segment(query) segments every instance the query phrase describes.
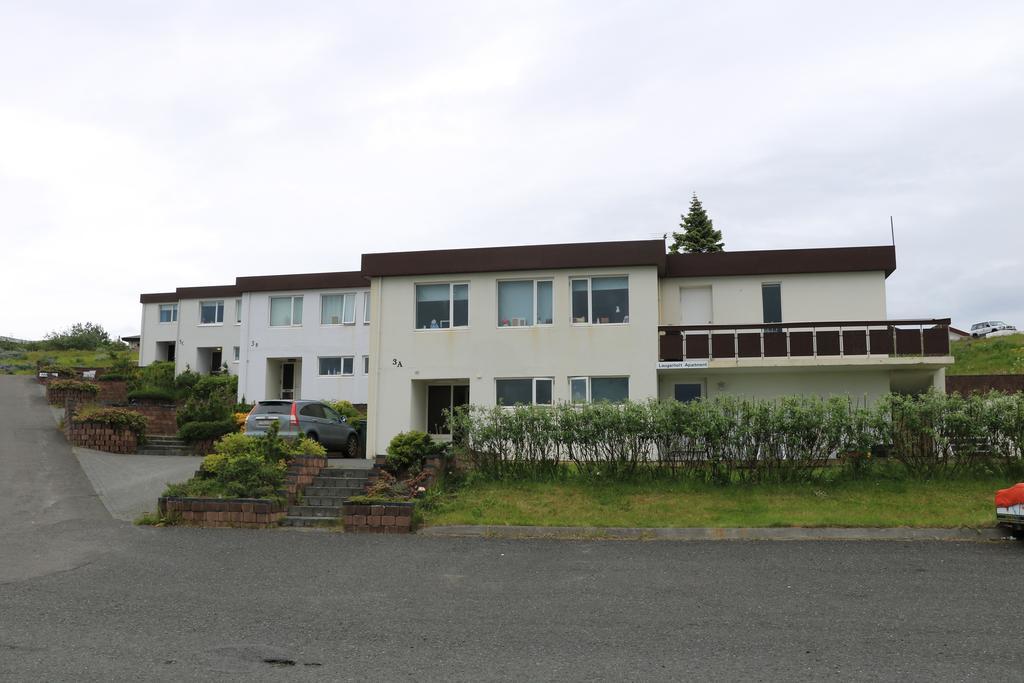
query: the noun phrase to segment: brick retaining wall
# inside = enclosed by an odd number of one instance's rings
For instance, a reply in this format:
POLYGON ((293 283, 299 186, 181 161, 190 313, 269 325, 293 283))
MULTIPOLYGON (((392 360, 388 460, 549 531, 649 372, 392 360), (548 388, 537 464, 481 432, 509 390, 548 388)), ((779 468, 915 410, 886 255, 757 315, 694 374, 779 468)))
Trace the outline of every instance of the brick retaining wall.
POLYGON ((177 405, 145 400, 136 400, 129 405, 130 409, 143 415, 147 418, 147 434, 172 436, 177 434, 178 427, 176 420, 177 405))
POLYGON ((46 397, 47 401, 50 405, 63 406, 70 400, 78 404, 87 403, 93 403, 97 401, 96 395, 86 391, 72 390, 57 390, 48 385, 46 387, 46 397))
POLYGON ((71 445, 118 454, 134 454, 138 447, 138 438, 134 433, 128 430, 116 430, 106 425, 88 422, 76 423, 67 419, 66 426, 66 435, 71 445))
POLYGON ((287 512, 275 501, 260 499, 230 499, 161 497, 158 501, 158 507, 161 517, 178 517, 181 524, 189 526, 218 527, 266 528, 276 527, 287 512))
POLYGON ((127 382, 122 380, 115 380, 111 381, 100 381, 95 383, 99 388, 99 392, 96 397, 96 401, 100 403, 109 405, 114 404, 119 405, 127 403, 127 382))
POLYGON ((410 502, 400 503, 362 504, 344 503, 342 507, 344 528, 346 532, 393 533, 410 533, 412 526, 412 515, 415 503, 410 502))

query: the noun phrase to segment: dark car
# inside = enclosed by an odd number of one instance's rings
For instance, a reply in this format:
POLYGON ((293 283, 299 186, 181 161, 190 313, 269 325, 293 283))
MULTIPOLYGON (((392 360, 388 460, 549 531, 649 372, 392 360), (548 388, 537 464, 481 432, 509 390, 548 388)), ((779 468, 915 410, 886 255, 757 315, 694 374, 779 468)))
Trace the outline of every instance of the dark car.
POLYGON ((303 435, 322 444, 329 451, 340 451, 347 457, 357 457, 359 449, 359 440, 357 430, 341 415, 328 405, 320 401, 300 400, 267 400, 258 402, 246 418, 245 433, 250 436, 258 436, 265 433, 273 422, 279 423, 279 434, 284 437, 297 437, 303 435))

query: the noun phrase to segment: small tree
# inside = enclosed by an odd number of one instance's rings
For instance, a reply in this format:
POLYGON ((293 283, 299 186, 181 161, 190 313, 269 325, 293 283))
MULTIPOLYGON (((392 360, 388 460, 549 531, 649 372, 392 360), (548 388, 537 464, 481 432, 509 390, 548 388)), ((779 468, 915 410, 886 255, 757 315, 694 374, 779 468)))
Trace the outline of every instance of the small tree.
POLYGON ((695 192, 692 197, 688 213, 683 217, 680 226, 683 232, 673 232, 674 241, 669 248, 670 253, 679 253, 681 249, 685 252, 692 253, 708 253, 724 251, 724 245, 721 231, 713 229, 713 222, 707 214, 695 192))
POLYGON ((79 349, 84 350, 94 350, 111 342, 109 334, 101 325, 89 322, 84 323, 76 323, 69 328, 60 332, 52 332, 46 336, 47 345, 52 349, 61 350, 79 349))

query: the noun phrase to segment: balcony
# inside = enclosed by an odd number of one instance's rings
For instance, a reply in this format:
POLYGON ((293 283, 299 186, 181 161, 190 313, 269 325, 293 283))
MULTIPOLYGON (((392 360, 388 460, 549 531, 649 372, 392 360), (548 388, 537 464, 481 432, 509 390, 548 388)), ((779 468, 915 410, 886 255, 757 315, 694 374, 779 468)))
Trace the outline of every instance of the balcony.
POLYGON ((824 359, 898 357, 940 357, 949 355, 949 319, 925 320, 855 321, 780 323, 774 324, 659 326, 659 362, 754 359, 824 359))

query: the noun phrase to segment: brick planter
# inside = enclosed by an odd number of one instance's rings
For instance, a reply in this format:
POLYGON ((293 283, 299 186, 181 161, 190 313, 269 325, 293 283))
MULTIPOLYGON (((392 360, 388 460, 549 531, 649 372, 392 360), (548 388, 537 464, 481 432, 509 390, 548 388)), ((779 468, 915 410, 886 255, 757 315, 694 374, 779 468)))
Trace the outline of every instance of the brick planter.
POLYGON ((99 388, 99 392, 95 399, 98 403, 110 405, 119 405, 127 403, 127 382, 122 380, 114 380, 110 381, 99 381, 95 383, 99 388))
POLYGON ((47 383, 46 390, 46 396, 47 402, 51 405, 60 406, 64 406, 69 400, 77 404, 92 403, 97 401, 97 394, 88 391, 70 390, 55 390, 47 383))
POLYGON ((177 405, 149 400, 136 400, 131 402, 130 409, 143 415, 147 418, 147 434, 168 436, 176 435, 178 428, 176 420, 177 405))
POLYGON ((392 503, 365 504, 344 503, 342 507, 344 528, 346 532, 393 533, 410 533, 412 526, 412 515, 415 503, 410 502, 390 502, 392 503))
POLYGON ((275 528, 286 515, 285 509, 275 501, 264 499, 235 499, 160 497, 158 501, 158 510, 162 517, 178 517, 182 525, 205 527, 275 528))
POLYGON ((289 501, 294 502, 298 496, 327 465, 327 458, 319 456, 308 456, 304 455, 293 458, 289 463, 286 478, 285 488, 289 501))
POLYGON ((138 439, 135 433, 128 430, 116 430, 106 425, 88 422, 80 423, 70 422, 66 427, 68 439, 72 445, 102 451, 119 454, 134 454, 138 447, 138 439))

